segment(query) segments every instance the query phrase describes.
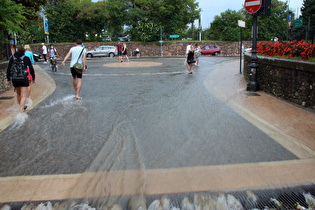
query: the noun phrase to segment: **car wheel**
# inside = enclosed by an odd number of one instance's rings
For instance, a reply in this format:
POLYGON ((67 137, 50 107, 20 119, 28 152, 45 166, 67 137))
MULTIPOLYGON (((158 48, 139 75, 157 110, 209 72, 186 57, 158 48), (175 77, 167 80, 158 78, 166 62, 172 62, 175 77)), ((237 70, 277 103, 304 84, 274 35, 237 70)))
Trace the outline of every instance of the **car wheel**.
POLYGON ((115 54, 113 53, 109 53, 109 57, 113 58, 114 56, 115 58, 115 54))
POLYGON ((87 54, 88 59, 89 58, 92 58, 93 56, 93 55, 89 53, 90 54, 87 54))
POLYGON ((215 52, 214 55, 216 56, 220 55, 220 52, 215 52))

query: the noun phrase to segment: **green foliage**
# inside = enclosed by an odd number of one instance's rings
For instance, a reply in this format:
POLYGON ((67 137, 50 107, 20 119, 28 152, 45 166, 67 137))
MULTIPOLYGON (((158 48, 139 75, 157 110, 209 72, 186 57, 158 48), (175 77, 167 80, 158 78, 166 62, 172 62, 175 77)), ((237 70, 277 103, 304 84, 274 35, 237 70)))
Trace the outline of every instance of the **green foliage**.
POLYGON ((311 26, 314 26, 315 24, 315 0, 304 0, 303 5, 301 9, 303 20, 304 25, 306 25, 308 23, 308 19, 310 16, 311 26))
POLYGON ((25 8, 20 4, 16 4, 14 1, 10 0, 1 0, 0 3, 0 15, 1 13, 0 20, 0 33, 2 34, 0 42, 2 43, 6 41, 3 35, 9 32, 13 33, 13 32, 17 33, 23 31, 22 27, 26 20, 25 16, 23 15, 25 14, 23 10, 25 8))
POLYGON ((224 12, 222 12, 220 16, 215 16, 214 20, 211 24, 211 28, 206 30, 205 35, 205 39, 211 40, 228 41, 238 41, 239 39, 239 32, 240 30, 238 24, 238 20, 244 20, 244 16, 241 11, 237 12, 232 10, 228 10, 224 12))
MULTIPOLYGON (((266 17, 260 16, 258 16, 258 40, 270 40, 276 37, 280 40, 286 40, 287 36, 287 18, 290 13, 294 13, 289 9, 287 2, 283 2, 279 0, 272 0, 271 3, 271 15, 266 17)), ((246 18, 246 26, 247 32, 245 35, 245 39, 250 39, 252 26, 253 15, 252 15, 244 10, 243 11, 243 12, 246 18)))

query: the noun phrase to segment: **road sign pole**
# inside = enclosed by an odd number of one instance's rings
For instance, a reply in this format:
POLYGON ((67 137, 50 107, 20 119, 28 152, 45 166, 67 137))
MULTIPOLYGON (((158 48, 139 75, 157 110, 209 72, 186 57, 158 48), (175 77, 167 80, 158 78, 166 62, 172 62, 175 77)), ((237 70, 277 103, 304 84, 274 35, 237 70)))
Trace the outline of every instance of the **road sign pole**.
POLYGON ((252 52, 250 65, 250 75, 249 82, 247 85, 247 90, 250 91, 256 91, 258 90, 257 77, 257 68, 259 65, 257 61, 258 61, 257 52, 257 16, 255 13, 253 16, 253 31, 252 48, 252 52))

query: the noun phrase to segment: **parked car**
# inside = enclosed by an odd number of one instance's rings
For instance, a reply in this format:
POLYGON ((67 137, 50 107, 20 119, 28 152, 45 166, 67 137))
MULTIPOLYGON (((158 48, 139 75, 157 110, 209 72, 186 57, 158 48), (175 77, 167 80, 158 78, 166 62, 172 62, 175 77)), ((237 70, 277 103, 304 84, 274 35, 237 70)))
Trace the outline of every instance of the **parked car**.
POLYGON ((87 57, 91 58, 94 57, 98 57, 105 56, 112 57, 116 56, 116 47, 114 46, 100 46, 93 50, 87 52, 87 57))
POLYGON ((43 56, 39 53, 35 52, 33 52, 33 57, 36 62, 38 62, 42 57, 43 56))
POLYGON ((201 52, 203 55, 208 54, 215 55, 219 55, 221 52, 221 50, 219 46, 215 45, 206 45, 208 46, 204 46, 201 50, 201 52))
POLYGON ((118 39, 119 41, 123 42, 127 41, 131 41, 131 37, 128 35, 126 36, 119 36, 118 39))

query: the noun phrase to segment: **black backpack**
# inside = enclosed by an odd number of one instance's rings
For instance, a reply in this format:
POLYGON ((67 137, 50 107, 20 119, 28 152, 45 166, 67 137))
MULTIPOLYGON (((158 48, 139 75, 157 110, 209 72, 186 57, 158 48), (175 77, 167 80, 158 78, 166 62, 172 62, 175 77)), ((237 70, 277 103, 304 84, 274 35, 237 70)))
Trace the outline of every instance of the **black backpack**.
POLYGON ((12 83, 13 82, 17 82, 28 81, 27 74, 28 76, 27 68, 26 70, 26 65, 24 63, 23 58, 24 60, 24 55, 19 58, 15 58, 17 57, 13 56, 13 62, 10 70, 11 76, 12 83))

